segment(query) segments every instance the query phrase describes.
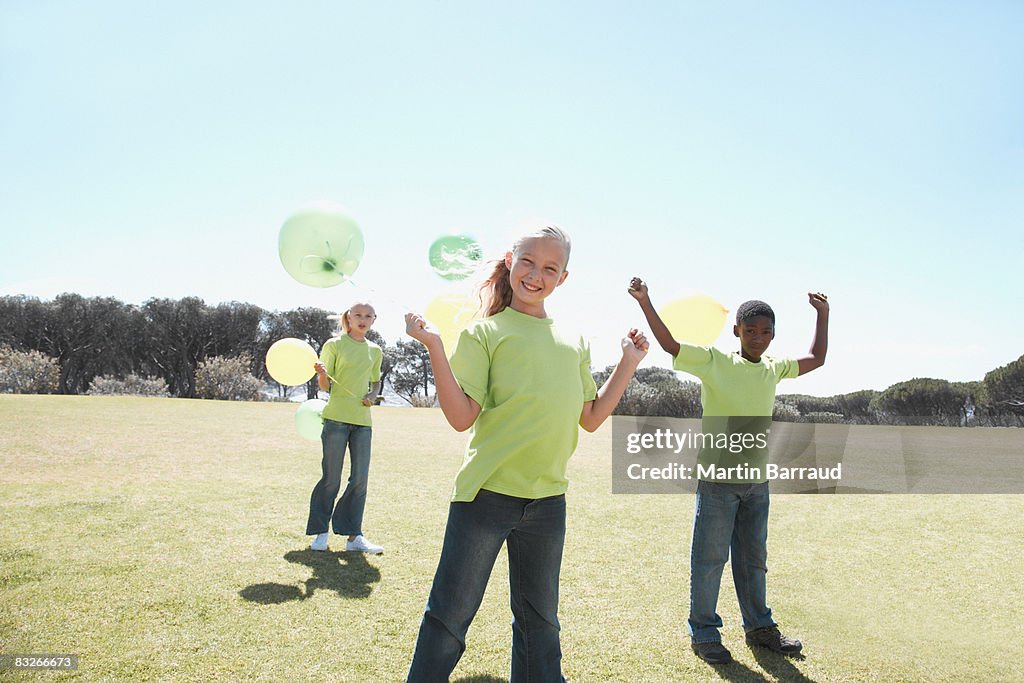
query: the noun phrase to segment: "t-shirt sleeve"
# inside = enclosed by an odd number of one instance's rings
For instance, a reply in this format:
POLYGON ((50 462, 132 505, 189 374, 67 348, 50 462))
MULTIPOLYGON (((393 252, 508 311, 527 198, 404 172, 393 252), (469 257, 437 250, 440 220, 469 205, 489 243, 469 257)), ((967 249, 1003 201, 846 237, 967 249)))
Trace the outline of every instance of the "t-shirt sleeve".
POLYGON ((681 341, 679 351, 673 360, 672 366, 673 370, 684 371, 699 377, 711 366, 713 353, 710 347, 697 346, 681 341))
POLYGON ((799 374, 799 364, 797 360, 793 359, 784 359, 777 362, 777 369, 776 373, 779 381, 790 378, 796 378, 799 374))
POLYGON ((336 351, 334 345, 333 339, 324 343, 319 356, 319 360, 325 367, 328 376, 336 376, 334 365, 336 358, 336 351))
POLYGON ((450 364, 454 375, 463 391, 480 406, 484 407, 489 381, 490 359, 479 327, 462 331, 456 344, 456 348, 450 359, 450 364))
POLYGON ((370 371, 369 378, 370 383, 379 382, 381 378, 382 360, 383 355, 382 350, 379 346, 375 346, 372 353, 373 363, 370 371))
POLYGON ((580 343, 580 376, 584 402, 595 401, 597 394, 597 388, 596 383, 591 372, 591 356, 589 343, 585 340, 581 338, 580 343))

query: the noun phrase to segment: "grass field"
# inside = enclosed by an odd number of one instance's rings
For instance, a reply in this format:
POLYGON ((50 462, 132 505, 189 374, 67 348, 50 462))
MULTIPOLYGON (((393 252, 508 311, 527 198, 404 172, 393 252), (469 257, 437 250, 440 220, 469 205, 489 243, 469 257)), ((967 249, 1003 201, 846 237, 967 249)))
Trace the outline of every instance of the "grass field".
MULTIPOLYGON (((466 436, 452 432, 436 409, 376 409, 366 535, 387 548, 382 557, 308 551, 304 529, 309 493, 319 474, 319 444, 301 440, 293 428, 294 405, 133 398, 0 396, 0 653, 77 653, 78 672, 0 672, 2 680, 305 680, 394 681, 404 679, 442 538, 451 487, 466 436)), ((806 659, 792 661, 746 648, 728 569, 719 608, 726 625, 722 636, 738 661, 716 670, 691 655, 685 628, 692 496, 611 495, 611 429, 585 434, 570 465, 569 514, 560 610, 565 674, 570 681, 1024 681, 1024 599, 1024 495, 775 495, 769 539, 769 598, 783 631, 804 640, 806 659)), ((501 556, 454 681, 506 681, 510 638, 506 560, 501 556)))

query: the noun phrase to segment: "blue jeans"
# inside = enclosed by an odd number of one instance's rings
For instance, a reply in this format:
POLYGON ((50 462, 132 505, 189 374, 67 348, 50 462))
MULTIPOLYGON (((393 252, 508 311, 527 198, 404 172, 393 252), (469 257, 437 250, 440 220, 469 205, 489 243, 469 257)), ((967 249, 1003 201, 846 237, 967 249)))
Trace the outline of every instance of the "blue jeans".
POLYGON ((326 533, 331 525, 335 533, 341 535, 360 535, 366 496, 371 447, 372 427, 325 420, 321 436, 323 450, 322 475, 311 495, 306 535, 326 533), (350 475, 344 492, 335 507, 335 500, 340 489, 341 473, 346 444, 351 458, 350 475))
POLYGON ((492 568, 502 545, 506 543, 508 552, 512 621, 511 683, 526 681, 563 681, 561 673, 560 627, 557 617, 559 576, 565 533, 565 495, 536 499, 524 499, 481 490, 473 502, 451 502, 441 556, 420 628, 414 656, 408 678, 409 682, 447 681, 465 649, 466 633, 481 603, 492 568))
POLYGON ((720 641, 721 618, 716 611, 722 573, 731 549, 733 577, 745 631, 775 625, 770 608, 766 604, 766 550, 769 506, 768 483, 752 484, 733 484, 702 481, 698 481, 691 555, 690 612, 688 623, 692 641, 696 643, 720 641))

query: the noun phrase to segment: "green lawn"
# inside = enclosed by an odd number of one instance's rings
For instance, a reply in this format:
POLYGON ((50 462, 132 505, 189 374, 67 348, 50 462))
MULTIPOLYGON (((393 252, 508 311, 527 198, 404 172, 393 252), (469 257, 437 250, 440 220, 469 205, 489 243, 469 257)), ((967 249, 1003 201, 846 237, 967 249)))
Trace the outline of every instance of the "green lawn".
MULTIPOLYGON (((440 547, 449 495, 466 436, 452 432, 437 410, 375 408, 374 456, 365 524, 368 537, 386 547, 383 557, 308 551, 304 528, 309 492, 319 476, 319 444, 300 439, 293 427, 294 405, 133 398, 0 396, 0 653, 78 653, 81 666, 76 673, 3 671, 0 679, 167 680, 402 680, 406 671, 440 547)), ((774 498, 769 541, 769 598, 784 631, 805 641, 806 660, 788 660, 746 649, 728 569, 720 602, 725 641, 738 661, 716 671, 690 653, 686 631, 689 541, 693 500, 689 495, 611 495, 611 428, 584 434, 570 466, 569 527, 562 578, 564 672, 570 681, 1024 681, 1024 583, 1020 561, 1024 538, 1024 495, 779 495, 774 498)), ((454 680, 502 681, 507 679, 510 636, 506 567, 501 557, 454 680)))

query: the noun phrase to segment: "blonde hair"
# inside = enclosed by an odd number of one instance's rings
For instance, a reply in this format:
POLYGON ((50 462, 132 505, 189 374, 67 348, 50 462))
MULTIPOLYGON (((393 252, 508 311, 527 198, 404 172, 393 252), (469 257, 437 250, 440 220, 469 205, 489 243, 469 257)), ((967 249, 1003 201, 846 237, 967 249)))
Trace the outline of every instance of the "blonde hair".
MULTIPOLYGON (((505 259, 501 258, 491 262, 492 267, 489 276, 478 286, 478 294, 480 302, 480 312, 483 317, 491 316, 503 310, 510 305, 512 298, 512 290, 510 282, 510 271, 506 264, 505 259)), ((515 255, 526 240, 540 238, 555 239, 563 245, 565 255, 563 271, 567 266, 571 250, 571 241, 567 233, 557 226, 549 225, 522 236, 514 243, 511 252, 515 255)))
POLYGON ((342 312, 339 317, 339 334, 348 334, 351 328, 351 324, 348 317, 352 308, 359 306, 364 306, 370 308, 373 313, 374 317, 376 317, 376 311, 372 304, 365 302, 357 302, 350 305, 349 308, 342 312))

